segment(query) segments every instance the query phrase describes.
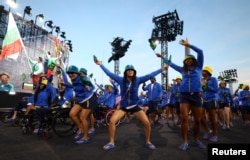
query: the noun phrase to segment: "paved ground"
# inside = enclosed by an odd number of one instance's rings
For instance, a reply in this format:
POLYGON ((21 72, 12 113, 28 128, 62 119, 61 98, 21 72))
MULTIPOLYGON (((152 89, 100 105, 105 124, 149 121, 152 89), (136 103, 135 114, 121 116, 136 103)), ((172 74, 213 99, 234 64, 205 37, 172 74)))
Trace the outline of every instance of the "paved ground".
MULTIPOLYGON (((154 125, 152 128, 152 142, 157 146, 156 150, 150 150, 144 147, 144 137, 142 125, 135 119, 129 123, 125 123, 118 126, 116 136, 116 148, 109 151, 103 151, 102 146, 108 142, 108 133, 106 127, 99 127, 93 135, 90 135, 90 139, 89 143, 80 145, 74 144, 72 137, 61 138, 54 135, 49 139, 45 140, 38 136, 30 134, 28 135, 22 135, 21 128, 17 127, 9 126, 0 122, 0 160, 76 160, 80 159, 95 160, 164 160, 207 160, 207 149, 203 149, 203 150, 191 145, 189 151, 182 151, 178 150, 178 146, 181 142, 180 135, 180 129, 176 127, 172 128, 168 127, 167 124, 163 125, 154 125)), ((246 127, 242 125, 241 120, 235 120, 235 127, 230 131, 219 130, 219 143, 246 143, 250 144, 250 140, 249 136, 250 130, 250 126, 246 127)), ((202 140, 206 145, 210 142, 202 140)), ((192 132, 190 132, 190 141, 192 140, 191 136, 192 132)))

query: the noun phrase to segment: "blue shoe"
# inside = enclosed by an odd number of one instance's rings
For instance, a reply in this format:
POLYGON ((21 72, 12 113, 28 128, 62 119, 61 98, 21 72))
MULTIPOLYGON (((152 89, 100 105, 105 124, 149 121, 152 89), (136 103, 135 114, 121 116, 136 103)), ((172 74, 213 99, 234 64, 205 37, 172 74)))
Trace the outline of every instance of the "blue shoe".
POLYGON ((205 149, 207 147, 200 141, 196 141, 198 142, 194 142, 194 143, 197 147, 201 149, 205 149))
POLYGON ((155 150, 156 147, 151 143, 146 143, 146 146, 148 149, 155 150))
POLYGON ((185 143, 181 144, 178 148, 183 151, 186 151, 189 147, 189 145, 187 144, 183 144, 185 143))
POLYGON ((38 134, 38 135, 43 133, 43 129, 39 128, 37 128, 33 130, 33 134, 38 134))
POLYGON ((83 137, 83 133, 81 132, 77 132, 74 138, 74 140, 78 140, 82 138, 83 137))
POLYGON ((203 137, 203 139, 207 140, 212 137, 212 133, 210 132, 206 132, 203 137))
POLYGON ((218 142, 218 137, 216 136, 212 136, 209 140, 209 141, 214 142, 218 142))
POLYGON ((89 142, 89 138, 83 139, 85 138, 81 138, 81 139, 74 142, 77 144, 84 144, 89 142))
POLYGON ((88 134, 93 134, 95 131, 95 129, 89 129, 88 132, 88 134))
POLYGON ((14 122, 14 119, 10 118, 6 119, 3 121, 6 123, 10 123, 10 124, 14 122))
POLYGON ((114 148, 115 148, 115 144, 107 143, 107 144, 103 146, 103 150, 110 150, 114 148))

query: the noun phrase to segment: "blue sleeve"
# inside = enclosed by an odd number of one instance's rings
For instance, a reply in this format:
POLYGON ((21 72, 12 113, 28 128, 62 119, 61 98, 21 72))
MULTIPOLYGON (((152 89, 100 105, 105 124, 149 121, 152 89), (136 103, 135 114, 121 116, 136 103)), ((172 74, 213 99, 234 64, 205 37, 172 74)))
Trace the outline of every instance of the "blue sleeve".
POLYGON ((202 69, 204 61, 204 58, 203 51, 197 47, 193 45, 192 44, 190 48, 196 52, 197 54, 197 60, 198 66, 202 69))
POLYGON ((118 82, 119 82, 119 81, 121 77, 120 77, 117 75, 111 72, 102 64, 100 66, 102 70, 103 70, 105 74, 115 81, 118 82))
POLYGON ((113 86, 114 92, 116 96, 118 93, 118 89, 115 83, 112 81, 111 83, 113 86))
POLYGON ((104 92, 106 90, 104 89, 100 86, 100 85, 96 84, 99 89, 104 92))
POLYGON ((147 90, 147 85, 143 86, 142 85, 142 90, 145 91, 147 90))
POLYGON ((152 77, 154 77, 163 71, 162 69, 159 69, 151 73, 141 77, 139 77, 139 83, 141 83, 145 82, 151 78, 152 77))
POLYGON ((62 72, 63 79, 65 86, 69 87, 73 87, 73 85, 68 82, 71 80, 68 80, 68 77, 65 71, 63 70, 61 70, 62 72))
POLYGON ((158 84, 159 89, 160 93, 161 98, 163 95, 163 91, 162 87, 160 83, 158 83, 158 84))
POLYGON ((182 67, 175 64, 171 62, 169 62, 169 66, 173 68, 175 70, 180 73, 182 72, 182 67))
POLYGON ((212 78, 211 81, 212 82, 212 86, 210 85, 208 85, 208 91, 216 93, 218 92, 218 82, 216 78, 212 78))

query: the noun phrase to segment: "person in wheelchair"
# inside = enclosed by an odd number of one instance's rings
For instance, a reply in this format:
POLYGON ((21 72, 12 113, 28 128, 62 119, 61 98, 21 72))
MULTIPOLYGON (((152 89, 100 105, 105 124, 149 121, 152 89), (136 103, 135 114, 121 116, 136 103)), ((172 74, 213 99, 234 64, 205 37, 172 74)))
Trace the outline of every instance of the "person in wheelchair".
MULTIPOLYGON (((72 103, 74 96, 75 92, 74 94, 73 86, 69 83, 71 83, 71 81, 68 77, 64 72, 61 72, 63 77, 61 81, 59 84, 58 92, 57 96, 55 100, 51 106, 52 106, 52 108, 58 107, 63 108, 71 108, 72 103)), ((60 65, 57 65, 58 69, 62 69, 60 65)))
POLYGON ((110 80, 110 81, 112 85, 108 84, 109 85, 105 85, 105 89, 102 88, 98 85, 97 85, 100 90, 104 92, 103 93, 102 105, 99 106, 98 109, 100 113, 99 115, 101 116, 101 117, 97 117, 97 120, 101 120, 102 115, 102 113, 106 113, 110 110, 115 108, 116 103, 117 91, 118 90, 116 84, 115 86, 114 81, 110 80))
POLYGON ((18 112, 21 111, 23 110, 21 109, 27 108, 28 100, 29 102, 30 97, 22 97, 22 99, 18 101, 18 102, 14 108, 13 107, 13 112, 10 114, 12 114, 11 117, 4 120, 5 123, 14 123, 17 117, 18 112))
POLYGON ((29 123, 29 115, 31 111, 36 111, 37 117, 38 115, 39 124, 38 128, 36 128, 33 132, 34 134, 38 133, 42 126, 44 125, 45 121, 45 116, 52 111, 51 110, 50 106, 51 104, 55 99, 56 93, 56 89, 49 83, 46 77, 42 77, 40 81, 39 86, 35 89, 33 97, 34 98, 29 101, 34 103, 28 103, 27 109, 25 113, 25 116, 23 121, 24 125, 28 125, 27 122, 28 121, 29 123))

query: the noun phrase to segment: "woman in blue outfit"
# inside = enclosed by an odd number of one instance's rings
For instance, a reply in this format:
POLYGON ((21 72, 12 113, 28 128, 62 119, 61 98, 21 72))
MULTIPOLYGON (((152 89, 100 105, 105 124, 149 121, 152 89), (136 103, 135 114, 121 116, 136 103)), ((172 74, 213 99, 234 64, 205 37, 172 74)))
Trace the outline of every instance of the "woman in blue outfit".
POLYGON ((230 106, 233 102, 233 100, 230 89, 227 87, 225 86, 227 85, 225 81, 221 81, 219 84, 218 95, 219 95, 219 99, 218 103, 219 107, 219 117, 222 123, 222 129, 225 130, 230 130, 230 115, 231 109, 230 111, 230 106))
POLYGON ((179 96, 180 104, 181 116, 182 120, 181 124, 182 136, 183 141, 181 145, 179 147, 180 150, 187 150, 189 146, 188 141, 188 127, 189 111, 191 110, 194 119, 193 128, 193 132, 194 144, 200 148, 202 149, 206 148, 200 140, 199 142, 199 136, 200 124, 202 113, 202 100, 201 93, 202 89, 201 84, 201 78, 204 59, 203 52, 202 50, 189 43, 188 41, 184 40, 180 40, 180 44, 186 47, 188 47, 195 51, 197 54, 197 59, 192 55, 187 55, 183 61, 183 66, 178 66, 167 59, 167 57, 164 57, 160 54, 155 54, 159 57, 160 57, 164 58, 164 60, 165 64, 166 63, 175 70, 182 74, 182 81, 180 87, 180 98, 179 96))
POLYGON ((240 104, 242 116, 244 123, 244 125, 248 126, 249 124, 250 126, 250 96, 249 85, 245 84, 242 87, 242 91, 239 92, 238 96, 240 104))
POLYGON ((75 143, 80 144, 86 143, 89 141, 88 134, 88 123, 87 119, 97 105, 97 98, 94 92, 94 86, 91 82, 90 78, 86 76, 82 76, 79 74, 79 70, 77 66, 72 65, 68 67, 67 72, 68 75, 71 80, 75 94, 75 103, 72 108, 69 114, 70 117, 74 122, 78 128, 78 130, 76 136, 74 137, 75 143))
POLYGON ((203 100, 203 115, 201 120, 201 124, 203 125, 206 132, 203 137, 203 139, 210 140, 208 141, 217 142, 218 141, 217 132, 218 128, 217 126, 218 122, 217 117, 217 102, 216 95, 218 92, 218 82, 216 78, 212 76, 213 70, 210 66, 206 66, 203 68, 202 75, 203 77, 201 82, 202 86, 202 90, 203 90, 202 94, 203 100), (211 132, 209 126, 207 120, 210 120, 211 124, 211 132), (208 113, 208 117, 206 117, 206 113, 208 113))
POLYGON ((120 109, 116 110, 112 116, 110 120, 109 131, 109 142, 105 145, 103 147, 104 150, 109 150, 115 147, 115 135, 116 127, 115 125, 117 121, 121 118, 127 113, 134 113, 134 114, 141 122, 144 126, 145 137, 146 143, 146 147, 150 149, 155 149, 155 146, 151 143, 150 139, 151 129, 150 123, 145 113, 139 106, 138 89, 140 84, 150 79, 150 77, 153 77, 160 73, 164 70, 167 70, 168 67, 164 67, 163 69, 159 69, 156 71, 151 73, 144 76, 138 77, 136 75, 136 71, 133 65, 126 65, 123 77, 121 77, 111 72, 104 66, 100 60, 96 60, 95 63, 101 67, 101 68, 106 74, 108 76, 119 84, 120 88, 121 101, 120 102, 120 109))

